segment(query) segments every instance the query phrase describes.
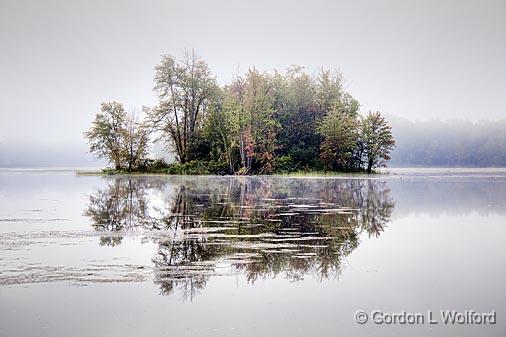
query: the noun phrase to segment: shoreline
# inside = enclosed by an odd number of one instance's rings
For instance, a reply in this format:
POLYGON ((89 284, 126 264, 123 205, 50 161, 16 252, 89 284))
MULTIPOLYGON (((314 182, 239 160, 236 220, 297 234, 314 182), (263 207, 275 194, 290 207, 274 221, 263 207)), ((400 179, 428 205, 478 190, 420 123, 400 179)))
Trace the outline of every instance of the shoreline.
POLYGON ((364 172, 329 172, 319 171, 297 172, 288 173, 258 174, 236 175, 229 174, 225 175, 213 174, 174 174, 159 172, 141 172, 137 171, 127 172, 113 172, 115 173, 92 170, 88 171, 86 170, 75 170, 76 175, 83 176, 211 176, 234 177, 267 177, 271 176, 284 177, 340 177, 338 176, 352 177, 356 176, 361 177, 376 176, 388 173, 374 172, 369 174, 364 172))

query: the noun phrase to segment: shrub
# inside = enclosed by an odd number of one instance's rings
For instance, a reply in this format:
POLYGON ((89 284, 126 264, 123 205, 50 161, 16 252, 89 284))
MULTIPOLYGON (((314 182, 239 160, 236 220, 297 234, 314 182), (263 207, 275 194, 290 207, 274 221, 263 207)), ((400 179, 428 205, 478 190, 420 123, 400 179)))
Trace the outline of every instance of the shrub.
POLYGON ((274 171, 277 173, 286 173, 293 172, 296 170, 296 166, 293 161, 292 157, 290 156, 285 155, 285 156, 276 157, 274 160, 274 171))
POLYGON ((170 164, 165 161, 166 160, 162 158, 154 160, 149 160, 146 164, 146 168, 145 166, 144 171, 151 173, 161 173, 165 171, 165 170, 169 168, 170 164))
POLYGON ((179 163, 173 163, 169 164, 166 173, 176 175, 202 175, 210 173, 207 166, 207 163, 200 161, 194 160, 183 164, 179 163))
POLYGON ((208 171, 213 174, 220 175, 224 175, 231 174, 229 166, 226 162, 222 161, 221 161, 212 160, 208 162, 207 167, 208 171))

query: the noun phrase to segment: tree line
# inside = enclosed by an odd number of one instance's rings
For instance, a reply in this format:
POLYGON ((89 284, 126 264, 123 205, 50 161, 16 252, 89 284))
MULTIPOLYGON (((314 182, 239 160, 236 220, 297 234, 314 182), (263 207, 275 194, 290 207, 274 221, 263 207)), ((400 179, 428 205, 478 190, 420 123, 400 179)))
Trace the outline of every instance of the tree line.
POLYGON ((391 156, 391 165, 402 166, 471 167, 506 167, 506 119, 494 121, 482 121, 474 122, 462 120, 453 120, 445 121, 437 120, 412 122, 398 117, 390 116, 389 120, 392 124, 397 145, 391 156))
POLYGON ((223 87, 218 84, 207 63, 192 52, 187 52, 180 61, 170 55, 163 55, 161 61, 155 68, 154 90, 158 97, 158 104, 151 108, 144 107, 142 120, 137 114, 126 111, 120 102, 104 102, 91 127, 85 134, 90 146, 90 152, 109 161, 115 170, 140 171, 160 171, 169 173, 264 174, 283 172, 319 170, 351 172, 365 171, 370 174, 375 167, 385 166, 395 145, 390 126, 381 112, 370 112, 364 116, 359 113, 360 103, 343 87, 343 78, 339 72, 323 69, 315 76, 310 76, 302 67, 293 66, 283 73, 276 71, 269 73, 252 68, 223 87), (150 141, 164 142, 170 152, 175 154, 176 162, 169 164, 160 159, 156 160, 148 159, 150 141))

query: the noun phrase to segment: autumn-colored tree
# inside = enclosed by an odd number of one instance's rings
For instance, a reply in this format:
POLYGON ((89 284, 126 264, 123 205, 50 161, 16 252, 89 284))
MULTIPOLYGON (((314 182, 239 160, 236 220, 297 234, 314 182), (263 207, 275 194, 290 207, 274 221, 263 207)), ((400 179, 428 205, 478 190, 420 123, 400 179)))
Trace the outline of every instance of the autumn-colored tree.
POLYGON ((233 125, 230 129, 235 140, 232 145, 236 145, 238 149, 240 158, 240 167, 237 171, 238 174, 248 174, 253 172, 262 173, 272 173, 274 167, 273 162, 277 146, 276 133, 278 128, 278 124, 274 117, 274 111, 272 107, 272 103, 273 97, 269 77, 255 69, 250 69, 244 77, 238 77, 230 86, 226 88, 227 96, 224 106, 225 113, 222 116, 229 116, 233 125))

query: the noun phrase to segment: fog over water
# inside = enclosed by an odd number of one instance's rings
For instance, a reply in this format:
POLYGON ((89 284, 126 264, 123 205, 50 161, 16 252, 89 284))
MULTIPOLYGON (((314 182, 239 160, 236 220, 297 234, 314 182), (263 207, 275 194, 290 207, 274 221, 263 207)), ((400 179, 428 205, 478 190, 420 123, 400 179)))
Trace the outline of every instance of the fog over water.
POLYGON ((192 48, 208 62, 220 83, 226 83, 236 74, 254 65, 262 70, 285 69, 293 64, 302 64, 313 74, 321 66, 339 69, 345 76, 347 89, 361 102, 363 112, 379 109, 385 113, 413 120, 442 119, 497 120, 505 117, 506 96, 502 94, 506 85, 505 2, 500 0, 474 1, 437 1, 409 2, 397 0, 375 1, 254 1, 148 1, 96 1, 76 2, 60 1, 0 0, 0 7, 0 136, 0 166, 102 166, 89 156, 82 135, 104 100, 122 101, 127 109, 140 109, 142 105, 153 106, 156 100, 152 92, 154 67, 164 52, 181 56, 185 48, 192 48))
MULTIPOLYGON (((254 0, 85 0, 0 0, 0 337, 159 336, 374 336, 506 336, 506 244, 506 42, 506 0, 254 0), (360 114, 378 110, 387 120, 397 143, 386 168, 377 168, 378 174, 319 172, 261 175, 94 174, 109 163, 92 157, 82 133, 89 129, 102 102, 119 101, 127 111, 141 114, 161 102, 153 91, 155 68, 165 53, 179 59, 191 49, 207 63, 221 89, 251 67, 270 74, 300 64, 313 79, 323 67, 343 73, 343 87, 321 85, 312 92, 313 81, 280 80, 273 94, 256 95, 276 82, 274 77, 248 82, 245 97, 205 119, 204 137, 195 142, 191 118, 181 144, 195 146, 179 153, 190 165, 168 165, 153 158, 175 159, 161 144, 146 141, 151 125, 137 124, 129 117, 120 130, 121 140, 113 150, 116 164, 143 172, 198 172, 233 173, 280 172, 323 167, 326 151, 335 169, 360 167, 366 153, 371 166, 372 136, 381 135, 385 149, 393 144, 388 132, 370 132, 365 121, 355 114, 353 100, 333 94, 342 90, 360 102, 360 114), (372 317, 374 312, 433 315, 438 324, 381 324, 372 317), (440 311, 491 313, 495 324, 447 324, 441 320, 440 311), (323 133, 317 118, 340 117, 340 129, 332 118, 331 133, 323 133), (352 117, 333 116, 339 102, 352 117), (145 141, 152 145, 147 156, 139 144, 145 141), (223 150, 217 151, 215 139, 223 138, 223 150), (242 159, 240 170, 235 171, 234 160, 242 159), (357 313, 365 313, 367 321, 360 321, 357 313)), ((213 94, 212 104, 222 104, 213 94)))
POLYGON ((504 296, 506 249, 503 241, 506 215, 506 169, 401 169, 386 175, 325 177, 230 176, 226 177, 164 176, 80 176, 69 170, 12 170, 0 170, 0 336, 137 336, 141 335, 212 336, 339 336, 504 336, 506 325, 504 296), (367 311, 433 313, 439 322, 439 310, 497 312, 496 324, 479 325, 471 324, 357 324, 353 314, 359 309, 367 311))

